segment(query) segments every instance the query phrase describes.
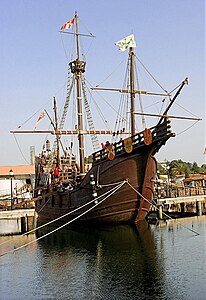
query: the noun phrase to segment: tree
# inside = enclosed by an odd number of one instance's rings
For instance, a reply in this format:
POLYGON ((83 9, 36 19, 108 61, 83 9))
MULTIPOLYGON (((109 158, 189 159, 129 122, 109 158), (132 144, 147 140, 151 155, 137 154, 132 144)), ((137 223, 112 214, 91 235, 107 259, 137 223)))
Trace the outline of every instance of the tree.
POLYGON ((90 156, 84 158, 84 162, 87 163, 92 163, 93 159, 92 160, 92 155, 88 155, 90 156))
POLYGON ((180 159, 178 160, 174 160, 170 162, 169 161, 165 161, 164 164, 158 163, 158 170, 160 175, 168 175, 168 171, 169 171, 169 175, 172 179, 175 176, 180 175, 184 175, 186 178, 189 177, 189 174, 200 173, 206 173, 206 164, 204 164, 200 167, 198 166, 196 162, 191 163, 189 162, 184 162, 180 159), (166 168, 169 167, 169 169, 166 168))
POLYGON ((184 172, 185 168, 185 163, 181 160, 173 160, 170 164, 170 166, 171 172, 173 176, 178 175, 182 175, 186 172, 184 172))
POLYGON ((192 173, 199 173, 200 172, 200 168, 198 166, 196 162, 194 162, 192 166, 192 170, 191 168, 192 173))
POLYGON ((204 165, 201 165, 201 173, 206 173, 206 164, 202 164, 204 165))
POLYGON ((184 170, 185 178, 188 178, 190 174, 190 169, 188 165, 187 164, 186 162, 184 165, 184 170))

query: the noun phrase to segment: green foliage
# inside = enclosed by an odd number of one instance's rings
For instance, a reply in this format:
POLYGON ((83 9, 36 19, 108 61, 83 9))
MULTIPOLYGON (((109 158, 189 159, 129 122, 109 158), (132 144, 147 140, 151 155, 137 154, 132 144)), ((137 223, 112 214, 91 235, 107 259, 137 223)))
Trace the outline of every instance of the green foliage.
POLYGON ((84 162, 88 164, 88 163, 92 163, 92 155, 89 156, 84 158, 84 162))
POLYGON ((167 169, 162 166, 162 164, 157 162, 157 169, 159 172, 159 174, 164 175, 168 174, 167 173, 167 169))
POLYGON ((196 162, 194 162, 192 166, 192 170, 191 168, 192 172, 193 173, 199 173, 201 168, 199 167, 198 166, 196 162))
POLYGON ((164 175, 169 175, 171 179, 178 175, 182 175, 186 177, 185 178, 189 177, 190 174, 206 173, 206 164, 204 164, 200 167, 198 166, 196 162, 192 163, 188 162, 183 162, 180 158, 179 160, 175 160, 171 161, 172 162, 167 161, 162 164, 163 163, 158 163, 157 166, 157 168, 159 172, 159 174, 164 175))
POLYGON ((203 164, 201 167, 202 172, 205 173, 206 173, 206 164, 203 164))

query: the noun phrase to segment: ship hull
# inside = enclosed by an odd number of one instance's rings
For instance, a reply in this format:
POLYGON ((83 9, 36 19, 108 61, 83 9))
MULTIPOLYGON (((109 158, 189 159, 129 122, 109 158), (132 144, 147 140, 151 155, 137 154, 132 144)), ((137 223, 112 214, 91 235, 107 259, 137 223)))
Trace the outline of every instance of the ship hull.
POLYGON ((154 156, 172 135, 170 128, 169 123, 166 119, 163 123, 153 129, 152 134, 153 142, 146 146, 142 133, 131 137, 131 147, 128 152, 124 141, 114 144, 113 151, 114 156, 111 158, 108 151, 102 150, 93 154, 93 166, 83 178, 76 188, 70 191, 51 191, 45 190, 36 200, 36 211, 39 217, 40 224, 55 220, 56 224, 62 223, 64 224, 72 222, 105 223, 136 223, 145 218, 149 211, 154 194, 154 185, 156 177, 156 161, 154 156))
POLYGON ((151 149, 145 153, 123 154, 111 161, 109 160, 101 161, 93 166, 82 181, 81 185, 74 190, 61 192, 57 191, 43 194, 36 202, 36 210, 39 216, 39 222, 47 222, 58 218, 80 207, 80 209, 61 219, 61 222, 65 223, 74 218, 78 218, 78 221, 96 222, 103 223, 133 223, 140 219, 144 219, 148 212, 150 206, 149 202, 153 200, 154 184, 154 179, 156 172, 156 163, 155 159, 151 154, 151 149), (95 199, 92 195, 94 191, 90 183, 90 175, 93 174, 95 179, 95 190, 97 194, 96 200, 87 206, 83 206, 95 199), (144 196, 148 201, 143 200, 144 196))

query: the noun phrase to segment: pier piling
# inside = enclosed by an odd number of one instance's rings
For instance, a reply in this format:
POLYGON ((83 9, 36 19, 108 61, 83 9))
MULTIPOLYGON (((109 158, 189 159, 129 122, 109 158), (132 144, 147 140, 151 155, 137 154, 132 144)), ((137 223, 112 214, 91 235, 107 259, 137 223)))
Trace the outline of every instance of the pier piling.
POLYGON ((202 206, 201 202, 196 200, 196 205, 197 215, 200 216, 202 215, 202 206))
POLYGON ((159 207, 158 214, 159 220, 162 220, 163 218, 162 205, 159 205, 158 209, 159 207))
POLYGON ((18 209, 20 210, 5 211, 1 211, 0 214, 0 235, 5 235, 22 234, 26 232, 27 232, 35 227, 35 210, 33 209, 18 209))

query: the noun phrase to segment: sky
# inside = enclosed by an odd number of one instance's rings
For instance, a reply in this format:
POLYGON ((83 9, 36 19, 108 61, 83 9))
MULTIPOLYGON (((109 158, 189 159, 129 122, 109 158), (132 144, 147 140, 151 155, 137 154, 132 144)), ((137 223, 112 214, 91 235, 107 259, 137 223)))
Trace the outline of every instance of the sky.
MULTIPOLYGON (((0 0, 0 22, 0 71, 0 136, 1 140, 0 155, 0 165, 27 165, 30 161, 30 146, 35 146, 36 152, 41 151, 41 147, 46 137, 33 135, 12 135, 9 130, 17 129, 20 124, 22 129, 31 129, 42 110, 51 108, 54 95, 61 102, 65 102, 65 92, 62 91, 66 80, 68 57, 64 52, 72 48, 72 38, 68 35, 59 34, 60 27, 74 16, 74 11, 78 12, 82 32, 87 34, 91 33, 96 37, 92 39, 86 39, 87 73, 87 79, 94 86, 104 81, 104 86, 117 87, 117 81, 121 82, 120 75, 115 73, 114 79, 105 80, 115 69, 127 55, 118 51, 115 42, 134 32, 137 45, 136 53, 158 80, 167 90, 171 90, 179 84, 185 77, 189 77, 189 85, 185 87, 178 99, 175 114, 189 116, 189 111, 204 120, 195 124, 194 122, 174 121, 173 130, 176 134, 176 138, 171 138, 159 152, 156 157, 158 161, 181 159, 188 162, 196 162, 200 165, 206 163, 206 157, 203 153, 206 143, 205 62, 205 0, 127 0, 100 1, 92 0, 9 0, 0 0)), ((42 129, 39 124, 37 129, 42 129)))

